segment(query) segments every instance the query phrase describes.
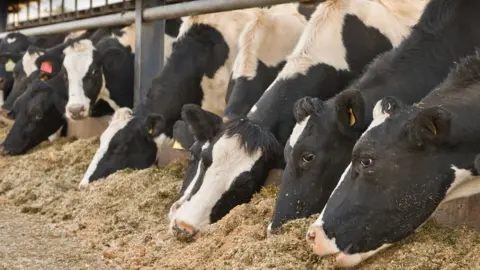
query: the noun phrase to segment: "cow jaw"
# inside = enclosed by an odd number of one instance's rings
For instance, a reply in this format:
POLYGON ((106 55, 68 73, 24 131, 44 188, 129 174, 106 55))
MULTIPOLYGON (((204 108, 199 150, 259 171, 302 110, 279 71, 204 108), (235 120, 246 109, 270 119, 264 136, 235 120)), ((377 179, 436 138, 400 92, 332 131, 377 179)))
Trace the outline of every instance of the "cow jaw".
MULTIPOLYGON (((173 216, 172 224, 177 223, 189 224, 199 231, 204 230, 210 223, 210 218, 212 210, 225 192, 229 190, 237 177, 244 172, 249 172, 257 161, 259 160, 262 154, 261 149, 251 154, 246 153, 242 145, 238 135, 231 136, 223 135, 214 145, 212 151, 212 165, 206 170, 203 182, 197 193, 191 196, 190 200, 183 203, 172 216, 173 216)), ((190 185, 194 186, 197 180, 194 179, 190 185)), ((196 174, 199 175, 199 169, 196 174)))

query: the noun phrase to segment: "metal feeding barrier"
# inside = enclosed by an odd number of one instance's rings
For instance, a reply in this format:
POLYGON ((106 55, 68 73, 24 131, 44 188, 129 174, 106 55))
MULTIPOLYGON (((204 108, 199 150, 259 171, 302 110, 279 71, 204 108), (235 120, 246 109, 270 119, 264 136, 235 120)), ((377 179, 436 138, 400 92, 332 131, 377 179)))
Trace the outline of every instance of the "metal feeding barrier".
POLYGON ((18 0, 10 1, 2 0, 0 4, 0 38, 4 38, 8 33, 18 31, 28 36, 71 32, 79 30, 128 24, 135 23, 135 35, 136 39, 135 50, 135 106, 141 103, 151 85, 152 80, 157 76, 163 66, 164 46, 165 20, 187 16, 250 8, 282 4, 294 2, 312 2, 312 0, 197 0, 193 1, 171 0, 124 0, 120 2, 109 4, 108 0, 74 0, 74 11, 65 10, 65 0, 54 0, 61 3, 58 14, 53 13, 53 0, 49 0, 48 16, 42 17, 41 3, 47 1, 35 0, 18 0), (8 18, 9 14, 18 19, 21 5, 27 6, 26 14, 27 20, 23 21, 15 20, 8 25, 8 18), (36 18, 30 18, 31 3, 37 3, 36 18), (89 7, 82 10, 77 9, 80 1, 84 3, 89 1, 89 7), (93 7, 94 2, 104 1, 105 5, 97 7, 93 7))

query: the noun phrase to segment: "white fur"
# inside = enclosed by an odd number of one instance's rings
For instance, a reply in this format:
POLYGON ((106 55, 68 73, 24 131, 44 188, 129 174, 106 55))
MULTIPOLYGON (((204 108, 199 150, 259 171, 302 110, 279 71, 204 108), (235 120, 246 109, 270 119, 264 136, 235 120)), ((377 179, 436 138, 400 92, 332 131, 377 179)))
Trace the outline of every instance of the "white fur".
POLYGON ((293 148, 296 143, 303 132, 307 124, 309 119, 310 119, 310 115, 309 115, 299 123, 296 124, 289 139, 289 143, 292 148, 293 148))
POLYGON ((4 93, 3 89, 0 89, 0 106, 4 104, 4 93))
POLYGON ((70 39, 73 39, 78 37, 84 34, 88 30, 78 30, 80 31, 75 31, 70 33, 65 37, 64 42, 70 39))
POLYGON ((170 36, 166 34, 164 36, 164 63, 166 63, 166 62, 170 56, 172 52, 172 50, 173 42, 177 39, 175 38, 170 36))
POLYGON ((385 244, 380 247, 374 250, 363 253, 348 254, 342 253, 341 253, 336 257, 335 266, 340 267, 352 267, 356 265, 370 257, 383 250, 391 246, 391 244, 385 244))
POLYGON ((27 77, 31 75, 30 74, 37 70, 37 65, 36 67, 35 62, 41 54, 42 56, 43 54, 43 52, 37 53, 38 52, 34 52, 31 54, 27 52, 27 53, 24 54, 22 58, 22 63, 24 71, 27 77))
POLYGON ((82 80, 87 73, 90 66, 93 61, 93 52, 95 48, 90 40, 82 40, 77 43, 75 43, 64 50, 65 57, 63 63, 64 66, 68 75, 68 88, 69 96, 66 112, 67 117, 72 117, 68 109, 69 106, 78 104, 83 105, 85 109, 82 116, 87 118, 90 107, 90 99, 85 94, 82 80))
POLYGON ((181 39, 186 32, 195 24, 206 24, 218 30, 222 35, 229 48, 229 54, 225 64, 217 71, 213 78, 204 77, 201 83, 204 94, 204 98, 202 102, 202 108, 221 115, 225 107, 225 95, 232 70, 233 63, 238 51, 236 45, 240 35, 247 22, 255 18, 255 14, 261 9, 254 8, 248 9, 192 16, 183 18, 183 22, 179 30, 179 34, 177 39, 181 39))
POLYGON ((250 155, 247 154, 241 145, 238 135, 229 138, 224 135, 217 141, 212 150, 212 165, 206 170, 203 183, 198 191, 190 200, 186 202, 179 208, 175 214, 175 220, 189 224, 199 230, 204 230, 210 222, 210 216, 212 209, 219 200, 224 192, 230 188, 236 178, 242 173, 246 171, 250 171, 254 164, 262 156, 261 149, 250 155))
POLYGON ((474 195, 480 193, 480 176, 474 176, 470 170, 465 169, 461 169, 453 165, 451 167, 455 174, 455 178, 448 190, 446 196, 442 202, 443 203, 456 199, 465 197, 469 197, 474 195))
POLYGON ((8 44, 12 44, 12 43, 16 42, 17 39, 14 37, 12 38, 7 38, 7 42, 8 44))
POLYGON ((259 60, 269 67, 275 67, 290 54, 298 40, 307 22, 306 20, 297 10, 298 4, 285 4, 275 6, 269 9, 263 9, 256 14, 256 17, 247 24, 240 35, 238 44, 239 52, 235 60, 232 78, 235 79, 240 77, 244 77, 248 79, 252 79, 256 76, 257 65, 259 60), (285 29, 288 29, 288 35, 285 35, 285 29))
POLYGON ((89 179, 96 169, 98 164, 105 154, 107 152, 110 142, 116 133, 121 130, 130 122, 133 117, 132 112, 129 108, 121 108, 115 112, 109 125, 102 135, 100 139, 100 145, 91 162, 84 176, 79 185, 80 187, 89 185, 89 179))
MULTIPOLYGON (((200 160, 198 165, 197 168, 196 173, 194 177, 188 186, 184 193, 182 197, 175 202, 170 209, 169 213, 169 217, 170 221, 173 219, 175 213, 173 212, 174 207, 178 207, 182 205, 190 196, 190 195, 200 176, 202 166, 203 166, 202 160, 200 160)), ((204 150, 208 148, 210 144, 211 143, 207 142, 203 145, 202 146, 202 150, 204 150)))
POLYGON ((122 36, 118 36, 114 34, 112 34, 112 37, 118 40, 120 44, 125 47, 131 46, 130 47, 133 53, 135 53, 135 24, 132 24, 128 26, 121 29, 124 32, 122 36))

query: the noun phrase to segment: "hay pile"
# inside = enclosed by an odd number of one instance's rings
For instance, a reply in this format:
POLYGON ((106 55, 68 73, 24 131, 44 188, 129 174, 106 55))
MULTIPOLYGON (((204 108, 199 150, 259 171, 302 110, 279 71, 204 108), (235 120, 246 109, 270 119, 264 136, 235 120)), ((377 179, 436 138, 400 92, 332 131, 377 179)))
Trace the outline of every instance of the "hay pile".
MULTIPOLYGON (((63 139, 52 144, 46 143, 26 155, 17 157, 0 157, 0 199, 18 207, 23 212, 44 215, 55 227, 80 238, 84 247, 95 251, 103 256, 104 264, 117 266, 126 269, 330 269, 332 258, 320 259, 312 253, 304 240, 305 230, 314 218, 295 221, 288 224, 280 235, 267 238, 265 230, 271 217, 276 189, 271 187, 256 195, 251 203, 236 207, 229 215, 213 226, 195 242, 189 244, 177 241, 168 234, 168 211, 171 204, 176 198, 181 182, 184 165, 176 162, 164 170, 153 168, 140 171, 125 171, 117 173, 100 182, 91 185, 87 190, 79 191, 77 186, 96 150, 98 139, 72 141, 63 139)), ((466 230, 441 228, 431 222, 417 234, 362 265, 363 269, 480 269, 480 234, 466 230)), ((0 127, 0 139, 5 136, 7 127, 0 127)))

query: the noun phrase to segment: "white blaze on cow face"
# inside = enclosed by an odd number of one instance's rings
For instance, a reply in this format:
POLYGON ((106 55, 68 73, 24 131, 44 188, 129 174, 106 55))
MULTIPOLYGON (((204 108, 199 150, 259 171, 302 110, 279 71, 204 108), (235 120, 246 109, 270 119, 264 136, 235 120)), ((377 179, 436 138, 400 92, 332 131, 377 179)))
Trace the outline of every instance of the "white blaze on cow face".
MULTIPOLYGON (((177 210, 177 209, 183 205, 191 195, 193 189, 198 181, 200 177, 202 165, 203 166, 202 160, 200 160, 197 167, 196 172, 192 180, 189 184, 187 188, 181 198, 176 201, 171 207, 168 216, 170 221, 172 221, 177 210)), ((208 148, 210 144, 211 143, 207 142, 201 147, 202 151, 208 148)))
POLYGON ((112 33, 112 37, 118 40, 120 44, 125 47, 131 46, 130 47, 133 53, 135 53, 135 24, 132 24, 128 26, 121 29, 122 33, 123 32, 122 36, 118 36, 112 33))
POLYGON ((230 75, 230 70, 225 66, 223 66, 218 69, 213 78, 209 78, 208 76, 203 76, 201 83, 201 86, 204 94, 202 104, 202 109, 209 111, 218 115, 221 115, 226 105, 225 102, 225 91, 228 84, 228 80, 230 75))
POLYGON ((290 146, 293 148, 296 143, 303 132, 307 124, 309 119, 310 119, 310 115, 304 118, 301 122, 296 124, 294 128, 290 137, 289 142, 290 146))
POLYGON ((90 178, 95 171, 100 161, 103 157, 107 151, 110 143, 113 137, 129 123, 133 117, 132 112, 129 108, 122 108, 117 110, 113 116, 110 124, 101 136, 100 141, 100 146, 94 156, 84 176, 79 185, 80 187, 87 186, 90 178))
POLYGON ((8 44, 12 44, 12 43, 16 42, 17 39, 14 37, 12 38, 7 38, 7 42, 8 44))
POLYGON ((34 52, 32 53, 26 52, 22 58, 22 63, 24 71, 26 75, 26 77, 29 77, 31 73, 32 73, 37 70, 37 65, 36 67, 35 62, 41 54, 42 56, 43 54, 43 52, 34 52))
POLYGON ((83 84, 83 79, 86 75, 90 66, 93 62, 93 53, 95 48, 90 40, 82 40, 73 44, 65 49, 64 52, 65 56, 63 64, 66 70, 68 77, 68 86, 69 98, 66 107, 66 114, 68 118, 72 118, 72 114, 71 111, 80 110, 79 115, 81 117, 87 117, 90 109, 91 100, 86 96, 83 84))
POLYGON ((244 172, 250 171, 254 165, 260 158, 262 154, 260 148, 251 155, 245 152, 240 139, 237 135, 230 137, 224 135, 214 145, 212 151, 212 165, 206 170, 202 185, 196 194, 193 195, 190 200, 184 203, 176 212, 174 216, 175 221, 188 224, 198 230, 203 231, 210 222, 210 215, 214 206, 220 199, 223 193, 229 190, 235 179, 244 172))

